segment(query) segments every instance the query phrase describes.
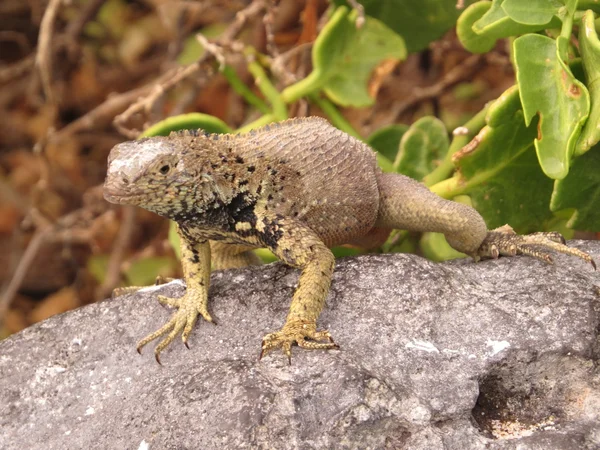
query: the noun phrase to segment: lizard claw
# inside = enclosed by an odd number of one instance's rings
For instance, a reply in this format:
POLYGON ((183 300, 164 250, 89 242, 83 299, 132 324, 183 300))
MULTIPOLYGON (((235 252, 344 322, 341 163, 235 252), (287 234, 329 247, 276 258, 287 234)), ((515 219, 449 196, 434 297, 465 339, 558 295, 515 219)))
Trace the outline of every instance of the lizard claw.
POLYGON ((590 255, 578 249, 565 245, 565 239, 560 233, 554 232, 540 232, 527 235, 518 235, 508 226, 506 225, 489 232, 477 252, 476 257, 487 258, 497 258, 497 254, 504 256, 527 255, 551 264, 553 263, 553 259, 547 250, 553 250, 561 253, 578 257, 591 264, 596 271, 596 263, 590 255))
POLYGON ((156 361, 160 364, 160 354, 176 337, 181 332, 183 344, 189 349, 188 337, 197 319, 199 314, 207 321, 212 322, 212 318, 204 306, 200 298, 194 295, 186 293, 182 298, 171 298, 160 296, 158 299, 161 304, 177 308, 177 310, 166 324, 140 341, 137 345, 137 350, 140 354, 143 347, 152 341, 167 334, 167 336, 158 343, 154 351, 156 361))
POLYGON ((305 349, 339 349, 339 346, 336 344, 328 331, 316 331, 316 324, 299 321, 287 322, 280 331, 268 334, 263 338, 259 360, 273 349, 281 347, 283 352, 288 358, 288 362, 291 366, 291 348, 294 343, 305 349), (318 342, 325 340, 329 342, 318 342))

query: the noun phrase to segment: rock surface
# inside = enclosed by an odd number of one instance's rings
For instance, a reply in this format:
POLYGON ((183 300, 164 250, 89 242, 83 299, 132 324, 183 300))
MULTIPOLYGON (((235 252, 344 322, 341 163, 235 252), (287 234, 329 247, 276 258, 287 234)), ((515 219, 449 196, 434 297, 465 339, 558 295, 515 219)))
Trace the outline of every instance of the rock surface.
MULTIPOLYGON (((136 341, 165 323, 170 313, 155 301, 156 292, 179 296, 183 290, 180 282, 92 305, 50 319, 0 342, 0 449, 43 449, 227 449, 256 448, 293 449, 600 449, 600 336, 600 274, 576 258, 557 256, 555 266, 522 257, 473 264, 468 260, 437 264, 412 255, 395 254, 339 260, 326 309, 320 319, 320 327, 329 329, 342 350, 325 352, 294 349, 292 365, 277 351, 258 361, 262 335, 282 326, 298 274, 281 264, 213 273, 210 308, 219 326, 199 322, 191 336, 189 351, 177 341, 162 354, 162 366, 155 363, 151 347, 140 357, 135 350, 136 341)), ((576 241, 571 243, 600 260, 600 243, 576 241)))

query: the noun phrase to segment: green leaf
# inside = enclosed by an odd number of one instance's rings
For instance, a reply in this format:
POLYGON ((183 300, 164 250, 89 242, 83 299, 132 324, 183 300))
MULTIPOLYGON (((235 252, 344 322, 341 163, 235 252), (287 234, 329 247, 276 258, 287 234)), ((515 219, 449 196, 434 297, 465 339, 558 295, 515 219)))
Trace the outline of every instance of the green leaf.
POLYGON ((336 23, 331 28, 325 27, 320 34, 314 47, 313 58, 314 63, 322 70, 328 80, 324 85, 324 91, 331 100, 340 105, 359 107, 368 106, 374 103, 374 98, 369 95, 368 84, 375 68, 384 61, 392 60, 399 61, 406 58, 406 49, 403 39, 377 19, 368 18, 361 29, 357 29, 355 24, 357 15, 355 10, 336 23))
POLYGON ((163 136, 168 136, 170 132, 185 129, 200 129, 210 133, 231 133, 232 131, 226 123, 216 117, 201 113, 190 113, 171 117, 158 122, 144 131, 140 137, 163 136))
POLYGON ((514 21, 522 24, 531 25, 547 25, 563 6, 558 0, 504 0, 501 6, 505 13, 514 21))
MULTIPOLYGON (((535 32, 547 28, 553 28, 560 27, 561 22, 558 17, 553 16, 549 22, 542 24, 528 25, 516 22, 508 15, 502 7, 504 0, 493 0, 491 7, 484 16, 473 24, 473 31, 478 34, 490 38, 499 39, 522 34, 535 32)), ((529 0, 522 2, 528 4, 529 0)))
POLYGON ((418 180, 422 180, 424 176, 430 173, 445 156, 448 150, 449 144, 449 140, 447 131, 442 121, 434 117, 429 116, 421 118, 411 125, 411 126, 402 137, 398 154, 394 164, 396 171, 418 180))
POLYGON ((385 127, 383 127, 371 134, 367 140, 367 144, 390 161, 394 161, 398 152, 400 140, 405 132, 409 129, 409 126, 404 124, 395 124, 385 127))
POLYGON ((444 261, 453 259, 466 257, 466 255, 452 248, 447 242, 444 235, 440 233, 426 232, 422 236, 419 242, 420 248, 424 256, 428 259, 434 261, 444 261))
POLYGON ((173 259, 166 257, 148 257, 133 262, 125 272, 125 275, 128 285, 135 286, 146 286, 154 283, 158 275, 169 275, 173 270, 173 259))
POLYGON ((387 173, 394 172, 395 172, 392 161, 390 160, 386 157, 379 153, 378 152, 376 156, 377 158, 377 162, 382 171, 387 173))
MULTIPOLYGON (((356 248, 343 246, 339 246, 331 249, 331 250, 336 258, 351 256, 355 256, 361 254, 360 250, 356 248)), ((265 248, 261 248, 253 251, 259 256, 263 263, 269 263, 274 262, 279 260, 271 251, 265 248)))
POLYGON ((517 84, 509 88, 498 97, 490 106, 486 115, 486 123, 491 127, 496 127, 502 125, 507 120, 511 120, 515 113, 522 108, 517 84))
POLYGON ((566 240, 574 239, 575 231, 567 226, 568 220, 573 216, 573 211, 569 209, 558 212, 555 212, 553 218, 546 222, 545 231, 556 231, 560 233, 566 240))
POLYGON ((368 16, 360 29, 356 28, 357 11, 350 12, 344 7, 339 7, 316 39, 312 52, 313 70, 306 78, 285 89, 282 93, 283 102, 288 103, 323 89, 329 98, 336 103, 343 106, 364 107, 374 103, 374 99, 369 93, 369 82, 375 70, 380 64, 400 61, 406 57, 406 50, 403 39, 381 22, 368 16))
POLYGON ((336 246, 338 247, 333 247, 331 250, 335 257, 336 258, 337 258, 360 255, 362 252, 358 248, 343 246, 336 246))
POLYGON ((474 4, 465 9, 458 19, 456 29, 458 38, 465 49, 473 53, 485 53, 489 51, 495 46, 496 38, 476 33, 473 29, 473 24, 483 17, 492 6, 491 2, 482 1, 474 4))
POLYGON ((246 85, 231 66, 225 65, 222 70, 223 75, 235 92, 244 98, 249 104, 255 106, 262 114, 270 114, 271 108, 246 85))
MULTIPOLYGON (((378 19, 404 38, 409 52, 417 52, 426 48, 429 43, 441 37, 454 26, 461 12, 456 7, 456 0, 359 0, 365 9, 367 15, 378 19)), ((335 0, 335 4, 347 4, 342 0, 335 0)), ((466 0, 464 5, 469 5, 476 0, 466 0)))
POLYGON ((555 182, 554 189, 550 206, 553 211, 558 211, 568 208, 576 209, 567 224, 572 229, 600 232, 600 146, 596 145, 589 151, 574 160, 570 171, 567 177, 555 182))
POLYGON ((594 15, 591 11, 587 11, 584 15, 580 29, 579 36, 579 41, 586 81, 589 90, 591 101, 591 109, 589 117, 582 130, 575 152, 578 154, 582 154, 586 152, 593 146, 600 141, 600 42, 595 28, 594 15))
POLYGON ((597 13, 600 13, 600 2, 597 1, 599 0, 579 0, 577 3, 577 9, 581 11, 584 11, 589 9, 597 13))
MULTIPOLYGON (((520 233, 540 230, 543 222, 551 218, 549 205, 553 182, 543 174, 538 163, 534 149, 533 140, 536 134, 537 119, 529 127, 525 126, 522 111, 506 107, 502 109, 505 119, 496 127, 486 126, 478 135, 480 141, 473 151, 460 154, 455 160, 461 174, 458 183, 460 187, 459 192, 469 194, 474 207, 480 212, 490 229, 498 227, 508 223, 520 233)), ((509 96, 507 103, 514 105, 509 96)))
POLYGON ((589 95, 585 86, 574 77, 568 67, 559 55, 566 54, 567 39, 560 35, 556 41, 545 36, 530 34, 516 39, 513 45, 519 90, 526 124, 530 124, 533 117, 537 115, 539 119, 538 134, 535 140, 535 146, 541 167, 549 178, 560 179, 567 175, 571 158, 583 124, 589 113, 589 95))
POLYGON ((254 250, 254 252, 261 260, 265 264, 273 262, 278 261, 278 258, 269 250, 265 248, 262 248, 254 250))

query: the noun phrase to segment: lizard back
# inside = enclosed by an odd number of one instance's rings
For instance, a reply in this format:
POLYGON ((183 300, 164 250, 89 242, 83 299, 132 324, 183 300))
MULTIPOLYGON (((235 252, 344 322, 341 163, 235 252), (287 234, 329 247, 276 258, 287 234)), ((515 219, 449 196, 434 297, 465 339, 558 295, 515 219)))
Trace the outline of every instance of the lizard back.
POLYGON ((292 120, 266 126, 234 138, 236 151, 249 160, 262 160, 278 173, 269 179, 271 184, 263 192, 264 207, 286 217, 291 217, 309 226, 329 246, 343 244, 363 235, 373 227, 379 206, 379 193, 376 174, 378 170, 375 153, 367 145, 332 126, 325 119, 313 117, 292 120))

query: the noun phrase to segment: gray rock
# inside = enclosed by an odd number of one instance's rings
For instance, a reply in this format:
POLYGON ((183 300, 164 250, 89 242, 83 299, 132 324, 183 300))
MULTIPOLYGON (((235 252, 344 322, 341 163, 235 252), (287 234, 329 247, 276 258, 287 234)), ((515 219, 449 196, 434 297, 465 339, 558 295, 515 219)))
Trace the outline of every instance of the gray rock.
MULTIPOLYGON (((0 342, 0 449, 62 449, 235 449, 239 448, 310 449, 600 449, 600 372, 597 364, 600 351, 600 274, 576 258, 557 256, 553 266, 523 256, 473 264, 466 260, 437 264, 412 255, 395 254, 344 259, 338 262, 327 307, 320 320, 320 327, 329 329, 342 350, 325 352, 294 349, 292 365, 277 351, 258 361, 262 335, 282 326, 299 273, 280 264, 213 273, 211 291, 211 310, 219 326, 199 322, 190 338, 190 351, 177 341, 162 354, 162 366, 155 363, 151 347, 140 357, 134 349, 137 341, 163 324, 171 313, 155 302, 155 294, 182 295, 180 282, 92 305, 50 319, 0 342)), ((600 243, 576 241, 570 244, 585 250, 600 261, 600 243)))

